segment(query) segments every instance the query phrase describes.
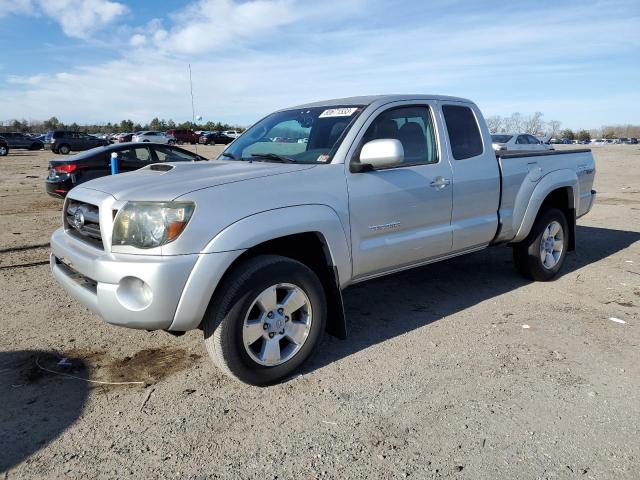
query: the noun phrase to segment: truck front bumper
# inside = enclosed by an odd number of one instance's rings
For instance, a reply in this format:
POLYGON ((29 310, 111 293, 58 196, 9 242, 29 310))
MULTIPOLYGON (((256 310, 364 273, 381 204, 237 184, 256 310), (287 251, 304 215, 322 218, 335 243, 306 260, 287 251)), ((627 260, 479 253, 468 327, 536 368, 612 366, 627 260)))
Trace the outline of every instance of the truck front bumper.
POLYGON ((241 252, 231 252, 166 256, 119 254, 107 252, 72 237, 61 227, 52 234, 50 262, 53 275, 69 294, 89 309, 99 315, 108 323, 125 327, 151 330, 162 329, 184 331, 199 327, 214 289, 228 267, 241 252))

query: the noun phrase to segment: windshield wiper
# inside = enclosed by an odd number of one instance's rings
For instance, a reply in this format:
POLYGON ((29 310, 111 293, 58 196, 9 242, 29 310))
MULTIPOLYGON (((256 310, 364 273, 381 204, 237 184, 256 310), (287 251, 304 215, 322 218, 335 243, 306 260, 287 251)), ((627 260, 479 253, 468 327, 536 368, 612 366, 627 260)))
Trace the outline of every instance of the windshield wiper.
POLYGON ((234 160, 238 160, 238 158, 233 154, 229 152, 222 152, 221 155, 222 156, 230 158, 234 160))
POLYGON ((251 157, 263 158, 265 159, 277 161, 284 163, 297 163, 297 160, 287 157, 272 153, 253 153, 255 154, 251 154, 251 157))

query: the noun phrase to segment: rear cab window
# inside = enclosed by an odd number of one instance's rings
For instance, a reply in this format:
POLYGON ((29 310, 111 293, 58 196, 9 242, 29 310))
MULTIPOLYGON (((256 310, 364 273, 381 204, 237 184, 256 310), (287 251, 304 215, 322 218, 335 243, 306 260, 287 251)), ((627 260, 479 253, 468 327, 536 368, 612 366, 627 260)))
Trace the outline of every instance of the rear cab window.
POLYGON ((470 107, 459 105, 443 105, 442 109, 444 116, 450 143, 452 154, 455 160, 462 160, 478 156, 482 154, 484 150, 482 139, 475 115, 470 107))

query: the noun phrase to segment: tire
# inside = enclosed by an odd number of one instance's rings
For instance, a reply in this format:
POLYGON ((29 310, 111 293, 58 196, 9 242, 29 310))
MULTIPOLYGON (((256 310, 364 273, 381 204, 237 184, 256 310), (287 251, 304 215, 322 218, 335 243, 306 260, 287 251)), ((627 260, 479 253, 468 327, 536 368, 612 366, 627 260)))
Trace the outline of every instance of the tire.
POLYGON ((69 145, 65 144, 61 144, 57 149, 58 153, 63 154, 65 155, 70 153, 71 150, 69 145))
POLYGON ((209 354, 216 365, 226 374, 238 380, 252 385, 261 386, 273 384, 291 376, 315 351, 324 333, 326 320, 326 300, 323 288, 315 273, 304 264, 282 256, 264 255, 244 261, 224 280, 214 295, 203 321, 204 341, 209 354), (296 298, 295 304, 288 312, 285 298, 296 298), (274 287, 278 287, 272 295, 266 293, 274 287), (298 343, 292 340, 293 336, 298 337, 298 343), (266 299, 261 303, 259 297, 266 299))
POLYGON ((9 152, 9 148, 4 146, 0 146, 0 156, 7 156, 9 152))
POLYGON ((520 274, 529 279, 539 281, 549 281, 555 278, 562 267, 567 254, 569 235, 568 222, 563 212, 555 208, 549 208, 540 212, 528 236, 521 242, 513 246, 513 255, 515 267, 520 274), (543 262, 543 253, 546 257, 543 262))
POLYGON ((171 140, 169 141, 168 142, 169 145, 174 145, 176 144, 175 140, 171 140))

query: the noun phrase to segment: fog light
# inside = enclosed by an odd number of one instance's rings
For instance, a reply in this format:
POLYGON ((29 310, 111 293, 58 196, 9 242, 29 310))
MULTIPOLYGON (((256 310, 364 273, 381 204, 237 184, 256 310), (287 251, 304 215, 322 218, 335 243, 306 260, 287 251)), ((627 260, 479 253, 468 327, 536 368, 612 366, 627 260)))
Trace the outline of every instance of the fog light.
POLYGON ((125 277, 120 282, 116 292, 119 302, 124 306, 130 310, 142 310, 148 307, 152 303, 153 295, 151 288, 141 279, 134 277, 125 277))

